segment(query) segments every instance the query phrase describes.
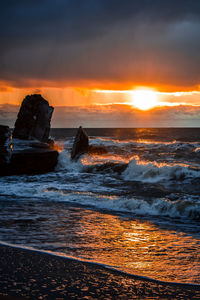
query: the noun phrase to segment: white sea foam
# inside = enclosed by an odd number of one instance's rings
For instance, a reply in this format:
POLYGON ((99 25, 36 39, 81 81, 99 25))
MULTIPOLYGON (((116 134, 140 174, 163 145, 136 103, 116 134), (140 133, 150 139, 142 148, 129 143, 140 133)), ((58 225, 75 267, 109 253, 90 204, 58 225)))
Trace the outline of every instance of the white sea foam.
POLYGON ((174 218, 187 218, 196 219, 200 217, 200 204, 197 198, 196 204, 191 197, 188 201, 188 199, 180 199, 176 201, 172 201, 165 199, 154 199, 151 203, 144 200, 133 198, 115 198, 105 202, 105 199, 98 203, 98 207, 104 208, 112 210, 117 211, 131 212, 139 215, 166 216, 174 218))
MULTIPOLYGON (((74 203, 87 206, 91 206, 95 208, 111 211, 118 211, 132 213, 137 215, 162 216, 167 216, 173 218, 177 218, 200 219, 200 197, 193 195, 187 195, 175 197, 176 200, 170 200, 173 196, 170 199, 166 198, 154 198, 150 200, 140 199, 142 197, 117 195, 118 185, 120 188, 120 182, 116 183, 114 187, 107 187, 103 185, 105 176, 92 176, 87 179, 79 177, 78 182, 76 176, 74 182, 70 180, 71 175, 68 177, 59 178, 62 174, 57 173, 57 175, 51 178, 48 173, 48 179, 43 176, 37 176, 29 177, 29 181, 24 181, 25 177, 21 178, 21 182, 16 179, 6 183, 5 181, 0 187, 0 192, 1 196, 5 196, 7 200, 13 200, 17 199, 20 201, 25 198, 30 201, 41 200, 39 201, 48 200, 63 202, 74 203)), ((108 180, 109 176, 105 179, 108 180)))
POLYGON ((69 193, 62 190, 57 190, 55 191, 49 191, 49 193, 55 200, 55 198, 60 201, 65 201, 75 203, 77 203, 88 206, 92 206, 99 209, 103 209, 111 211, 118 211, 132 213, 139 215, 161 216, 165 216, 173 218, 181 218, 200 219, 200 204, 199 197, 191 196, 190 195, 182 197, 175 201, 163 198, 159 198, 149 201, 144 200, 133 197, 114 196, 110 195, 93 193, 94 192, 71 192, 69 193))
MULTIPOLYGON (((144 162, 135 157, 130 161, 127 168, 123 156, 108 153, 103 156, 85 155, 80 159, 76 161, 71 160, 68 146, 67 149, 63 150, 59 155, 58 164, 56 168, 56 172, 40 175, 30 176, 13 176, 0 179, 0 194, 3 197, 10 196, 7 198, 19 199, 26 198, 31 200, 42 199, 49 199, 55 201, 62 201, 76 203, 83 205, 90 205, 102 209, 117 211, 125 211, 143 215, 161 215, 175 217, 188 217, 195 218, 199 216, 200 206, 199 208, 200 198, 195 200, 191 194, 184 198, 179 195, 176 202, 165 199, 155 199, 150 202, 143 199, 132 196, 123 197, 123 192, 127 190, 123 180, 130 181, 140 181, 146 183, 166 183, 175 182, 184 183, 188 180, 200 177, 200 170, 190 168, 186 165, 176 164, 172 165, 166 164, 160 164, 157 162, 144 162), (117 173, 114 168, 121 165, 121 171, 117 173), (119 174, 126 167, 125 171, 120 175, 119 174), (105 166, 105 171, 102 166, 105 166)), ((108 140, 108 144, 117 144, 123 147, 127 142, 108 140)), ((92 140, 95 143, 104 143, 105 139, 92 140)), ((176 142, 170 145, 168 143, 166 147, 178 147, 176 142)), ((155 143, 155 147, 160 147, 164 145, 155 143)), ((183 145, 183 148, 188 147, 188 145, 183 145)), ((200 146, 196 144, 195 149, 200 146)))
POLYGON ((200 172, 199 170, 189 169, 188 167, 177 164, 175 165, 160 164, 160 165, 154 162, 146 163, 140 161, 134 158, 129 162, 127 169, 126 167, 126 169, 123 173, 122 177, 126 180, 132 180, 146 182, 156 182, 174 180, 182 180, 191 178, 200 177, 200 172))
POLYGON ((56 171, 67 171, 80 172, 83 167, 83 166, 80 159, 76 161, 71 159, 70 154, 70 152, 66 150, 63 150, 59 155, 58 159, 58 163, 56 167, 56 171))

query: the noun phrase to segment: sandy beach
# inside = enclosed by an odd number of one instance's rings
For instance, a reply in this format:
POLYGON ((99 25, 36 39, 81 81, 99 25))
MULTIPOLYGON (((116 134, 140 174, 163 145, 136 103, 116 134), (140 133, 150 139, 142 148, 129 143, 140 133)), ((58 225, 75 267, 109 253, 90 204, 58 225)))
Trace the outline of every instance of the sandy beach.
POLYGON ((56 256, 47 253, 1 245, 0 248, 0 295, 2 299, 22 299, 26 298, 31 299, 159 299, 163 298, 180 299, 200 299, 200 286, 172 284, 168 284, 149 280, 122 273, 114 270, 110 270, 102 266, 56 256))

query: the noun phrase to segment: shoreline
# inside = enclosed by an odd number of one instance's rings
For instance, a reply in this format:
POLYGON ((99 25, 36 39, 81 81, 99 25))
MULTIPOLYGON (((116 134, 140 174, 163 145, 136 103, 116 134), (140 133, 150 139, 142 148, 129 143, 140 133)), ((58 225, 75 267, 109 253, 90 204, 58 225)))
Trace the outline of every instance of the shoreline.
POLYGON ((85 297, 92 299, 135 299, 139 297, 148 298, 164 298, 168 297, 173 298, 180 296, 186 299, 200 299, 200 285, 179 283, 171 283, 159 281, 153 279, 125 273, 103 265, 60 256, 40 250, 35 250, 7 244, 0 243, 0 296, 9 299, 6 297, 25 298, 56 299, 58 297, 62 299, 86 299, 85 297))
POLYGON ((61 254, 63 253, 49 251, 47 250, 37 249, 27 246, 9 243, 1 241, 0 242, 0 247, 3 246, 12 247, 10 248, 25 250, 43 254, 46 255, 51 255, 55 257, 61 258, 65 260, 74 261, 78 263, 88 264, 94 267, 98 267, 103 268, 109 271, 115 272, 120 275, 121 274, 129 277, 132 279, 148 281, 153 282, 157 284, 169 285, 176 286, 182 286, 187 288, 190 287, 200 289, 200 284, 194 283, 187 283, 179 282, 165 281, 141 275, 132 274, 122 270, 116 268, 110 265, 108 265, 101 263, 90 261, 85 259, 77 258, 70 256, 66 256, 61 254))

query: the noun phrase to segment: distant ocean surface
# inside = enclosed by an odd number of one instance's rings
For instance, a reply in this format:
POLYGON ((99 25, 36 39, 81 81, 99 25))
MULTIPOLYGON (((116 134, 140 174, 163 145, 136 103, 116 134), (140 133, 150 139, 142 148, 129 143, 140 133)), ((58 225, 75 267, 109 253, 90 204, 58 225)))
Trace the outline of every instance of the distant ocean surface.
POLYGON ((13 176, 0 178, 0 241, 50 251, 57 254, 107 265, 119 270, 164 281, 200 284, 200 128, 118 129, 91 129, 86 129, 90 139, 90 145, 96 146, 93 153, 83 155, 77 162, 71 161, 70 153, 76 129, 51 129, 51 135, 60 147, 59 161, 55 171, 47 174, 30 176, 13 176))

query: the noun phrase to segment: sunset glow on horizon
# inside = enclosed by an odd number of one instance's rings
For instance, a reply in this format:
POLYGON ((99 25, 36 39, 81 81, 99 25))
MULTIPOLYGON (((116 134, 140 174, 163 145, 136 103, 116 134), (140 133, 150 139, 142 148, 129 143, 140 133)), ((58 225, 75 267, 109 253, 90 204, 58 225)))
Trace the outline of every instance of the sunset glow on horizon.
POLYGON ((172 126, 199 126, 200 92, 199 58, 200 44, 199 33, 200 25, 198 12, 200 8, 199 2, 195 1, 193 5, 185 4, 181 5, 173 1, 116 1, 80 1, 71 0, 55 2, 51 1, 49 5, 45 1, 40 4, 36 1, 17 3, 13 6, 5 1, 2 5, 1 18, 2 25, 0 34, 2 41, 0 60, 0 122, 13 125, 18 108, 27 94, 41 94, 55 109, 54 118, 56 126, 74 126, 75 122, 72 117, 62 115, 61 108, 69 113, 70 109, 76 111, 74 118, 88 126, 102 126, 102 121, 109 113, 112 120, 107 122, 109 126, 145 126, 172 126), (126 116, 122 122, 121 117, 126 110, 126 116), (159 118, 153 114, 160 110, 159 118), (94 120, 91 120, 91 115, 95 115, 94 120), (170 118, 175 121, 169 123, 170 118), (82 112, 84 117, 82 122, 82 112))
POLYGON ((135 89, 126 90, 114 89, 116 90, 106 89, 95 89, 87 87, 69 87, 65 86, 61 87, 39 87, 41 88, 33 87, 23 87, 19 88, 10 86, 2 85, 0 89, 0 105, 20 105, 22 101, 27 94, 41 94, 54 106, 83 106, 115 104, 121 104, 130 105, 137 109, 144 111, 163 106, 170 107, 182 105, 196 106, 200 106, 200 91, 183 91, 165 92, 158 89, 145 86, 135 88, 135 89))
MULTIPOLYGON (((200 106, 200 103, 194 102, 187 103, 187 101, 183 101, 177 102, 178 98, 183 99, 181 98, 189 97, 198 96, 200 99, 200 92, 198 91, 168 92, 161 92, 155 89, 150 88, 146 87, 141 87, 143 88, 138 88, 134 90, 102 90, 98 89, 93 91, 96 93, 107 95, 108 98, 109 96, 109 95, 113 95, 117 94, 126 95, 126 97, 127 101, 123 101, 125 102, 120 104, 124 104, 130 105, 140 110, 146 111, 157 107, 173 107, 182 105, 188 106, 186 105, 195 106, 200 106), (173 97, 173 101, 167 101, 166 99, 170 98, 173 97), (165 100, 163 99, 166 98, 165 100)), ((115 104, 119 104, 119 103, 120 102, 113 102, 114 105, 115 104)), ((109 102, 109 104, 112 104, 112 102, 109 102)), ((97 105, 99 104, 98 102, 97 105)))

